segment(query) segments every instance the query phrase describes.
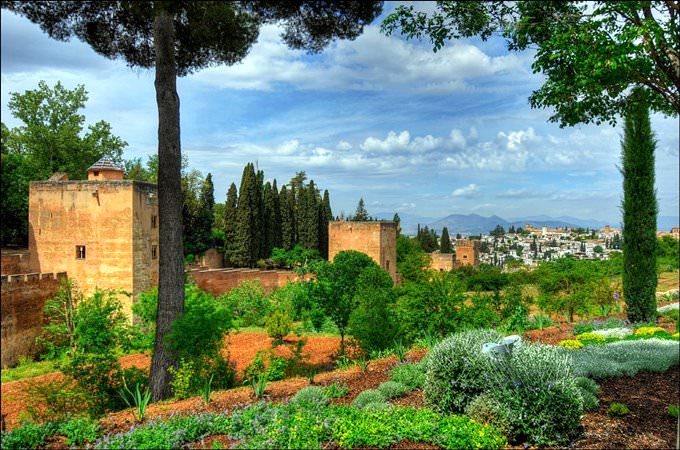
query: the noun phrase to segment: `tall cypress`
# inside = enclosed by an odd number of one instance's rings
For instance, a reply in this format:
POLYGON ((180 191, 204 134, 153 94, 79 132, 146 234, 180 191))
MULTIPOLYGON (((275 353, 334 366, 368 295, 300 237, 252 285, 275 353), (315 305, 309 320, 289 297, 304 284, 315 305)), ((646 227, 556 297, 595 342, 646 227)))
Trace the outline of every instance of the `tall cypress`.
POLYGON ((350 220, 357 221, 365 221, 369 220, 369 216, 367 210, 366 210, 363 198, 360 198, 359 202, 355 211, 355 213, 352 219, 350 220))
POLYGON ((452 246, 447 227, 443 227, 442 232, 441 238, 440 249, 441 253, 452 253, 452 246))
POLYGON ((236 246, 236 229, 238 217, 237 212, 237 189, 234 182, 232 182, 228 190, 225 204, 224 215, 224 242, 225 240, 224 255, 225 263, 228 267, 234 264, 233 258, 236 246))
POLYGON ((238 266, 251 266, 255 261, 254 256, 258 248, 252 240, 253 229, 255 228, 255 215, 258 201, 256 184, 257 182, 253 164, 249 162, 244 169, 241 181, 237 209, 237 218, 235 234, 235 245, 233 257, 234 263, 238 266))
POLYGON ((253 218, 253 226, 251 232, 251 238, 253 242, 252 258, 252 262, 254 262, 261 258, 269 257, 271 253, 267 256, 265 248, 265 236, 266 232, 265 225, 264 198, 263 192, 264 188, 264 173, 262 170, 258 170, 256 174, 254 187, 255 191, 255 200, 253 204, 254 215, 253 218))
POLYGON ((202 184, 198 204, 198 209, 194 226, 194 234, 196 239, 195 246, 195 251, 201 253, 214 246, 212 235, 212 230, 214 218, 213 208, 215 203, 214 198, 214 188, 211 173, 208 173, 202 184))
POLYGON ((274 236, 273 247, 282 247, 282 229, 281 206, 277 184, 276 178, 274 179, 272 185, 272 202, 274 206, 274 223, 273 228, 274 232, 274 236))
POLYGON ((648 107, 637 99, 635 90, 632 96, 633 102, 625 115, 624 136, 622 142, 622 154, 623 196, 622 206, 623 218, 623 256, 624 260, 623 279, 623 289, 628 318, 632 322, 656 320, 656 290, 657 286, 656 257, 657 244, 656 231, 657 203, 654 186, 655 179, 654 156, 656 144, 649 117, 648 107))
POLYGON ((295 195, 287 189, 286 184, 280 189, 279 197, 281 216, 282 240, 281 245, 284 249, 289 250, 294 246, 295 240, 295 232, 294 213, 291 201, 291 198, 295 195))
POLYGON ((270 257, 273 247, 274 247, 276 222, 274 201, 271 183, 267 181, 264 186, 263 193, 264 223, 264 247, 263 251, 266 258, 270 257))
POLYGON ((319 239, 318 231, 319 229, 319 215, 318 211, 319 205, 318 192, 313 180, 306 186, 302 186, 299 198, 298 210, 299 208, 298 237, 299 242, 304 248, 314 249, 318 249, 319 239))
POLYGON ((326 189, 324 192, 322 201, 319 206, 319 249, 322 256, 326 259, 328 259, 329 242, 328 241, 328 230, 329 222, 333 220, 333 215, 330 203, 329 193, 326 189))

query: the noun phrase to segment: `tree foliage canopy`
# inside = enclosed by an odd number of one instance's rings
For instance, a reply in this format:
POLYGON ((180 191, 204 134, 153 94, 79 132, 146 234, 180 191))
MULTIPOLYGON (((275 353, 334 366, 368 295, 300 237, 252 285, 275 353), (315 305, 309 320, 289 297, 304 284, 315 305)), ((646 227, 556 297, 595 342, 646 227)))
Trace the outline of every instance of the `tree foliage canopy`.
POLYGON ((484 1, 439 1, 431 14, 417 11, 413 6, 400 6, 384 20, 382 28, 388 35, 398 30, 408 38, 429 37, 436 51, 442 48, 448 40, 477 36, 484 41, 497 34, 505 38, 510 51, 535 50, 532 71, 545 75, 544 84, 530 95, 529 102, 533 108, 550 108, 555 111, 550 120, 566 127, 581 123, 616 123, 618 117, 628 108, 630 87, 645 87, 644 100, 653 111, 675 116, 680 112, 680 3, 676 1, 582 2, 484 1))

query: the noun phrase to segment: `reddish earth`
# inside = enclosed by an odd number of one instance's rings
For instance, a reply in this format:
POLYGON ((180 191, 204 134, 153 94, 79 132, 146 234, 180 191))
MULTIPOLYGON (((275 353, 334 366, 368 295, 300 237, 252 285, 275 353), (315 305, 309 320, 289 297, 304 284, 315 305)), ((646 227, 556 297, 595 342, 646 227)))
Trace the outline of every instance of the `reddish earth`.
MULTIPOLYGON (((680 368, 676 367, 663 374, 642 373, 633 378, 625 377, 600 380, 601 392, 599 396, 601 404, 598 410, 585 414, 582 421, 583 431, 580 437, 571 444, 571 448, 674 448, 677 430, 675 420, 666 414, 667 405, 678 404, 679 396, 680 368), (622 418, 610 418, 606 412, 611 402, 626 403, 632 414, 622 418)), ((361 391, 372 388, 389 379, 388 373, 397 363, 395 356, 369 362, 365 373, 358 367, 317 374, 313 384, 324 386, 336 382, 347 386, 351 392, 344 398, 332 400, 337 403, 349 404, 361 391)), ((163 402, 149 406, 146 418, 167 417, 173 414, 191 414, 203 411, 226 412, 236 407, 257 401, 249 387, 214 392, 207 407, 199 397, 173 402, 163 402)), ((240 372, 251 360, 257 351, 271 347, 271 340, 261 333, 240 333, 230 337, 231 356, 240 372)), ((318 366, 326 366, 331 363, 331 355, 337 350, 338 338, 310 337, 304 351, 313 355, 309 362, 318 366)), ((310 384, 306 378, 293 378, 268 384, 264 397, 265 401, 286 401, 300 389, 310 384)), ((10 427, 15 426, 17 414, 21 407, 21 400, 6 401, 6 394, 17 394, 22 384, 49 377, 60 376, 60 374, 49 374, 35 379, 9 383, 2 386, 2 411, 12 413, 7 423, 10 427)), ((570 336, 573 328, 566 323, 527 333, 530 340, 555 343, 570 336)), ((135 423, 131 409, 111 414, 101 419, 100 423, 108 432, 120 432, 128 429, 135 423)), ((196 448, 208 448, 218 443, 227 448, 235 443, 226 436, 214 436, 190 445, 196 448)), ((422 391, 417 390, 393 402, 398 405, 424 407, 422 391)), ((124 365, 149 366, 149 357, 144 355, 132 355, 121 360, 124 365)), ((390 448, 437 448, 429 444, 419 444, 401 441, 390 448)), ((422 350, 409 352, 407 361, 418 361, 427 353, 422 350)), ((276 352, 285 352, 289 350, 280 349, 276 352)))

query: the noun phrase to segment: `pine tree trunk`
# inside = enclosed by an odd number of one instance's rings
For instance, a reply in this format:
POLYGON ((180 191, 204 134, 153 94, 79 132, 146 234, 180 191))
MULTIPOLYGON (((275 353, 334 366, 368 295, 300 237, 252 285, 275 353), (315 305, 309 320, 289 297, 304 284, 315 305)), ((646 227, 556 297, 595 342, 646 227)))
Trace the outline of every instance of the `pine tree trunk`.
POLYGON ((179 99, 176 89, 176 67, 174 51, 174 25, 172 16, 166 11, 161 10, 154 19, 154 43, 156 63, 156 72, 155 85, 159 124, 158 129, 158 146, 159 166, 158 170, 159 212, 159 280, 156 331, 155 342, 150 375, 150 386, 153 402, 171 397, 169 366, 177 365, 175 357, 165 345, 164 340, 176 318, 183 314, 184 306, 184 289, 182 223, 181 167, 179 99))

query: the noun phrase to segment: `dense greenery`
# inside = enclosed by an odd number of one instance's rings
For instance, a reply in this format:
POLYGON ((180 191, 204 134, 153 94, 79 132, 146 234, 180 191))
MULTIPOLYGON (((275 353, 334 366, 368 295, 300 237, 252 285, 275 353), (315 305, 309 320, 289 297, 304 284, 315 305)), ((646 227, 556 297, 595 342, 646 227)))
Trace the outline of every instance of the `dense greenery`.
POLYGON ((655 318, 657 277, 656 253, 657 249, 656 226, 657 204, 654 183, 655 176, 654 159, 656 144, 651 127, 648 108, 637 99, 626 114, 622 150, 623 199, 622 203, 623 219, 623 247, 624 261, 623 286, 628 316, 631 321, 647 321, 655 318))
POLYGON ((28 239, 28 186, 30 181, 46 180, 56 172, 66 173, 72 180, 87 178, 86 169, 102 157, 107 156, 121 163, 122 150, 128 144, 113 134, 109 123, 101 120, 89 126, 85 133, 85 116, 80 113, 88 99, 87 92, 82 84, 71 90, 58 83, 53 88, 41 81, 36 89, 22 93, 12 92, 7 106, 12 116, 22 122, 21 126, 9 129, 4 123, 0 124, 0 146, 2 151, 1 202, 3 225, 0 229, 0 242, 1 246, 14 245, 26 246, 28 239))

